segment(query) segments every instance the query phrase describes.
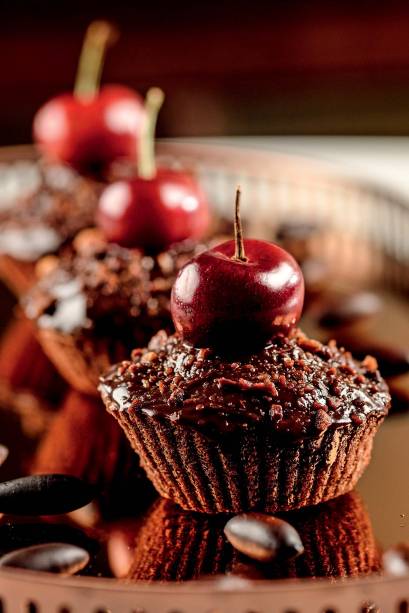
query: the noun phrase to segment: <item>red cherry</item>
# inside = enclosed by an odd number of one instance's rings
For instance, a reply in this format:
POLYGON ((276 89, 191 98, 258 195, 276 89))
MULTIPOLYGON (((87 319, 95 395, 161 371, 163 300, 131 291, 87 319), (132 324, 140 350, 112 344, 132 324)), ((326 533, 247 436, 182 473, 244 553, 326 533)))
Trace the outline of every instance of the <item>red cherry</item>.
POLYGON ((261 240, 242 240, 239 213, 240 192, 238 189, 236 201, 236 240, 226 242, 197 256, 182 268, 173 287, 171 301, 172 316, 176 329, 186 341, 198 347, 214 346, 228 350, 232 347, 244 349, 257 345, 263 345, 279 332, 286 333, 300 319, 304 297, 304 282, 300 268, 292 256, 277 245, 261 240))
POLYGON ((172 169, 160 168, 151 180, 138 177, 125 181, 119 181, 108 186, 101 195, 97 216, 97 223, 104 233, 107 240, 128 247, 140 247, 148 250, 165 248, 171 244, 189 238, 200 238, 206 230, 209 222, 209 212, 207 203, 203 193, 192 176, 172 169))
POLYGON ((48 158, 69 164, 80 172, 88 174, 107 169, 112 162, 119 158, 136 159, 139 138, 143 124, 144 110, 143 99, 131 89, 118 85, 106 85, 95 97, 80 98, 70 94, 63 94, 54 98, 41 107, 35 116, 33 126, 33 133, 40 150, 48 158))
POLYGON ((97 21, 91 24, 87 31, 80 59, 74 92, 60 95, 47 102, 36 114, 33 123, 33 136, 40 150, 46 157, 69 164, 84 174, 102 172, 115 160, 119 158, 136 159, 138 143, 144 119, 144 107, 142 98, 134 91, 126 87, 118 85, 107 85, 100 90, 99 83, 106 47, 115 38, 115 32, 109 23, 97 21))
POLYGON ((153 88, 148 91, 146 99, 144 128, 141 136, 139 158, 138 175, 129 179, 116 182, 105 188, 100 199, 96 219, 107 240, 128 247, 139 247, 148 250, 156 250, 165 248, 171 244, 189 238, 200 238, 206 230, 209 222, 209 209, 204 195, 198 184, 190 174, 168 168, 156 168, 154 152, 154 135, 157 115, 163 101, 163 92, 157 88, 153 88))

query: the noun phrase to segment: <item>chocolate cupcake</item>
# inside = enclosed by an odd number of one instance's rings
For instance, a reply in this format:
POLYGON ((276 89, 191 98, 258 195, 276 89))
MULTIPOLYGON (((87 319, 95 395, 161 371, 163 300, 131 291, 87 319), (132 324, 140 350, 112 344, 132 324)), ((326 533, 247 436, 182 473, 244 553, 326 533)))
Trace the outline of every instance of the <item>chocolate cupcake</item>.
POLYGON ((55 253, 64 245, 80 230, 93 225, 94 216, 100 189, 97 184, 85 179, 67 167, 60 165, 47 165, 40 162, 29 161, 0 166, 0 183, 2 190, 0 201, 0 274, 4 280, 16 294, 20 295, 28 289, 35 280, 35 264, 38 259, 46 254, 55 253))
POLYGON ((100 400, 72 391, 68 394, 50 428, 43 438, 33 462, 31 472, 35 474, 55 473, 71 475, 82 479, 95 486, 100 507, 104 516, 120 512, 128 514, 139 512, 155 498, 154 489, 141 468, 137 457, 133 452, 120 427, 107 414, 100 400))
POLYGON ((170 295, 172 284, 179 269, 197 251, 206 247, 186 241, 156 256, 146 256, 136 249, 127 249, 106 241, 96 228, 80 232, 72 243, 72 250, 58 258, 45 258, 38 263, 38 272, 43 276, 24 300, 25 313, 37 326, 39 339, 45 351, 61 373, 72 386, 81 392, 96 395, 99 376, 112 364, 128 357, 133 348, 144 346, 159 329, 173 330, 170 312, 170 295))
POLYGON ((259 563, 239 553, 228 543, 223 532, 228 516, 211 517, 184 511, 169 501, 161 500, 156 503, 147 517, 135 540, 132 563, 126 578, 134 581, 184 581, 228 574, 251 579, 266 579, 335 577, 353 577, 377 573, 381 570, 381 559, 368 514, 358 494, 352 492, 322 505, 281 516, 298 531, 304 547, 304 553, 293 559, 280 558, 267 563, 259 563))
POLYGON ((337 348, 335 342, 325 345, 310 339, 297 329, 288 336, 278 335, 264 349, 246 356, 228 359, 211 349, 195 348, 183 342, 178 335, 169 336, 163 331, 153 338, 147 349, 134 352, 132 361, 122 363, 102 378, 101 393, 107 408, 122 426, 159 494, 178 503, 182 508, 210 513, 256 510, 269 512, 284 511, 319 503, 352 490, 370 460, 373 437, 388 411, 390 400, 386 384, 381 377, 375 359, 369 358, 357 363, 347 351, 337 348))

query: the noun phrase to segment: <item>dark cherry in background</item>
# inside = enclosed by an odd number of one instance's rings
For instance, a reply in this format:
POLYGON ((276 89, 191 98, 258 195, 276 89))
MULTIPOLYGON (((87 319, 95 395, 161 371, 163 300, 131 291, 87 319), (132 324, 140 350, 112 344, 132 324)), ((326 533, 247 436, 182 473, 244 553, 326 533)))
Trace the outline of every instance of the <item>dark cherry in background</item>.
POLYGON ((144 109, 142 97, 130 88, 120 85, 106 85, 100 89, 100 79, 106 47, 115 37, 115 32, 109 24, 100 21, 91 23, 87 31, 81 56, 74 92, 61 94, 50 100, 36 112, 33 124, 33 136, 40 150, 47 158, 69 164, 81 172, 88 174, 103 173, 109 170, 110 164, 119 158, 135 159, 137 152, 137 146, 144 118, 144 109))
POLYGON ((200 238, 208 226, 209 216, 206 200, 195 179, 188 174, 166 168, 159 168, 153 178, 136 177, 130 180, 117 182, 106 188, 101 198, 98 215, 98 222, 108 240, 129 247, 135 246, 156 250, 187 238, 200 238))
POLYGON ((201 237, 208 227, 210 215, 206 199, 199 185, 192 175, 184 171, 168 168, 157 168, 154 149, 156 120, 164 98, 163 92, 157 88, 151 88, 147 93, 145 105, 145 120, 139 143, 138 165, 135 164, 135 172, 131 177, 111 184, 103 192, 100 199, 97 215, 97 222, 107 240, 128 247, 137 247, 155 251, 165 248, 173 243, 189 238, 197 239, 201 237))
POLYGON ((239 212, 240 192, 238 189, 236 201, 236 240, 226 242, 203 253, 189 262, 180 272, 172 290, 172 315, 176 329, 185 340, 196 346, 236 347, 244 348, 265 343, 279 332, 287 332, 300 319, 304 297, 304 282, 300 268, 291 255, 275 244, 253 239, 243 240, 239 212))

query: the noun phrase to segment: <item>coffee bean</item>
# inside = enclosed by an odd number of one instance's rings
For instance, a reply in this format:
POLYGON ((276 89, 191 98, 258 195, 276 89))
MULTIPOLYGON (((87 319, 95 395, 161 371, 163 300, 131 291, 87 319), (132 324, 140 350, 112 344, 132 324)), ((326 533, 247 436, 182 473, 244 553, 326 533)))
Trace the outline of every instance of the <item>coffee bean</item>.
POLYGON ((293 558, 303 553, 304 548, 299 535, 293 526, 281 519, 263 514, 257 513, 249 513, 235 516, 227 522, 224 531, 226 537, 235 549, 251 558, 263 562, 271 561, 276 558, 287 559, 293 558))
POLYGON ((89 563, 90 557, 87 551, 79 547, 73 545, 62 543, 50 543, 48 544, 36 545, 22 549, 18 549, 7 554, 0 558, 0 567, 12 567, 44 572, 56 573, 66 575, 72 575, 83 569, 89 563))
POLYGON ((0 444, 0 466, 4 463, 8 456, 9 452, 8 448, 3 445, 0 444))
POLYGON ((341 295, 335 295, 327 298, 326 304, 324 300, 320 310, 319 319, 320 326, 328 327, 336 327, 351 324, 362 319, 370 317, 376 314, 381 310, 382 304, 381 298, 377 294, 370 292, 356 292, 351 294, 341 295))
POLYGON ((50 474, 48 475, 34 475, 0 483, 0 513, 19 515, 50 515, 67 513, 88 504, 93 498, 93 489, 81 480, 75 477, 67 475, 50 474))

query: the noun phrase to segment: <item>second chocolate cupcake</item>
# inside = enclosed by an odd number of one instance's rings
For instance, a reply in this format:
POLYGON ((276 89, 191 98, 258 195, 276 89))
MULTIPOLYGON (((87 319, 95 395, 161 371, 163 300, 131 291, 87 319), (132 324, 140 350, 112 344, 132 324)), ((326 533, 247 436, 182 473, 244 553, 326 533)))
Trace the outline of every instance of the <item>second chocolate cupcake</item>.
POLYGON ((147 256, 137 249, 128 249, 106 241, 97 229, 82 231, 74 240, 71 251, 58 258, 52 257, 42 259, 36 267, 41 279, 23 301, 25 313, 36 324, 39 339, 45 351, 59 371, 74 388, 81 392, 96 395, 99 376, 112 364, 128 357, 133 348, 144 346, 159 329, 172 330, 173 326, 170 311, 170 294, 173 282, 179 270, 193 255, 205 249, 205 245, 188 241, 182 242, 155 256, 147 256))

